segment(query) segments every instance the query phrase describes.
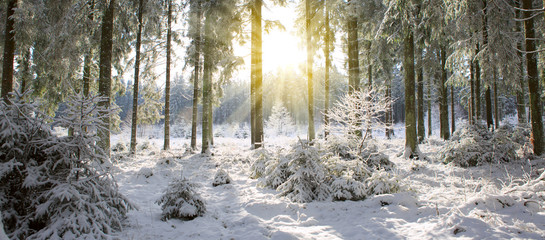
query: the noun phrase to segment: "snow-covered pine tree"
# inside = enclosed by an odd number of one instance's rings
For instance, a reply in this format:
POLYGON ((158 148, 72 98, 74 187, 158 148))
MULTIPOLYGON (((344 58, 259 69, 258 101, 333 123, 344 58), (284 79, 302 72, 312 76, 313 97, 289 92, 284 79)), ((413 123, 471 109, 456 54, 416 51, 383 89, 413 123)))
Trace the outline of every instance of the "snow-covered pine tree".
POLYGON ((0 104, 0 159, 4 159, 0 164, 0 206, 8 235, 12 238, 27 239, 65 239, 86 238, 93 239, 106 238, 114 231, 121 228, 121 223, 128 211, 134 207, 127 199, 118 192, 116 183, 106 167, 102 163, 108 156, 94 143, 98 141, 97 132, 102 125, 103 112, 109 112, 96 105, 101 99, 97 97, 83 98, 79 94, 69 99, 66 113, 58 120, 53 120, 38 111, 39 104, 21 101, 22 97, 13 100, 11 105, 0 104), (58 125, 73 130, 73 135, 62 137, 52 135, 50 128, 58 125), (52 125, 45 123, 53 121, 52 125))
POLYGON ((184 220, 191 220, 199 216, 202 216, 206 211, 205 202, 196 191, 197 186, 184 177, 175 179, 171 184, 170 182, 162 197, 155 202, 161 206, 162 211, 161 218, 164 221, 172 218, 176 218, 184 220))
POLYGON ((287 135, 295 131, 295 125, 294 121, 292 117, 286 108, 281 105, 277 104, 273 106, 271 115, 266 123, 266 129, 269 134, 273 136, 287 135))

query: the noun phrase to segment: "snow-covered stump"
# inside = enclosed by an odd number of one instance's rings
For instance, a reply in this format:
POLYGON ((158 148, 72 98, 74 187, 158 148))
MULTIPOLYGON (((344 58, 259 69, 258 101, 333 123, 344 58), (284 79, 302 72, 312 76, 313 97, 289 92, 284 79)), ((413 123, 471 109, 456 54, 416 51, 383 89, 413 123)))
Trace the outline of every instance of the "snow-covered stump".
POLYGON ((155 202, 161 206, 162 211, 161 220, 165 221, 172 218, 184 220, 191 220, 199 216, 202 216, 206 211, 205 203, 201 196, 195 191, 196 185, 190 182, 184 177, 176 179, 170 183, 164 193, 159 200, 155 202))

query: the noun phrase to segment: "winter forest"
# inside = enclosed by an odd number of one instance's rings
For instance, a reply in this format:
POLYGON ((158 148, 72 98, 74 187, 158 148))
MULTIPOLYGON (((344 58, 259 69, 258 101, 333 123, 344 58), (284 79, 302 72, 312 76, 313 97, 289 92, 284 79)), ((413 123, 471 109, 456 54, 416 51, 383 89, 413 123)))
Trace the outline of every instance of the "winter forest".
POLYGON ((545 139, 543 125, 545 70, 545 0, 100 0, 0 0, 1 93, 0 98, 0 240, 9 239, 476 239, 543 239, 545 235, 545 139))

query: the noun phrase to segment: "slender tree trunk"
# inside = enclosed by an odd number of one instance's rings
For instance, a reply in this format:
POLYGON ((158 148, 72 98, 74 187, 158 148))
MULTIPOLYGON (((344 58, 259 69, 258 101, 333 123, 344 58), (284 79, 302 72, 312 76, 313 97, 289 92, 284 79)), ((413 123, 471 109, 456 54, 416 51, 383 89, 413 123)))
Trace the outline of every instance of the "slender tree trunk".
POLYGON ((8 94, 13 91, 13 78, 14 66, 15 44, 15 35, 14 26, 15 22, 13 16, 15 13, 15 8, 17 8, 18 2, 17 0, 7 0, 7 9, 5 31, 4 49, 3 62, 2 81, 1 96, 7 104, 9 103, 8 94))
POLYGON ((493 84, 494 92, 494 107, 495 125, 495 129, 499 129, 500 123, 500 118, 498 106, 498 100, 497 81, 497 73, 495 68, 493 73, 494 75, 494 86, 493 84))
POLYGON ((263 123, 262 80, 263 80, 262 67, 262 0, 255 0, 254 3, 251 14, 252 18, 252 36, 251 43, 252 47, 251 62, 252 92, 252 122, 252 146, 254 149, 259 148, 263 145, 263 123))
MULTIPOLYGON (((392 125, 393 118, 392 114, 393 112, 392 110, 393 106, 391 102, 390 105, 387 111, 386 112, 386 130, 385 128, 386 137, 390 140, 393 135, 392 125)), ((391 79, 388 75, 387 77, 386 88, 386 97, 389 97, 387 98, 392 99, 391 96, 391 79)))
POLYGON ((440 137, 446 140, 450 138, 450 131, 448 117, 448 91, 446 85, 447 78, 446 59, 446 51, 443 45, 440 50, 441 64, 441 77, 439 86, 440 98, 440 105, 439 103, 440 111, 440 137))
MULTIPOLYGON (((482 114, 481 105, 482 107, 481 98, 481 73, 480 64, 478 60, 474 60, 475 80, 475 107, 476 113, 475 115, 478 122, 482 119, 482 114)), ((477 44, 476 49, 475 55, 477 55, 480 50, 479 44, 477 44)))
POLYGON ((311 13, 311 0, 306 0, 305 14, 306 18, 306 32, 307 54, 307 73, 308 95, 308 139, 311 143, 315 138, 314 113, 314 103, 313 80, 313 58, 312 39, 311 20, 312 18, 311 13))
POLYGON ((428 89, 427 96, 428 114, 428 137, 431 137, 433 132, 432 131, 432 107, 431 100, 432 96, 431 93, 432 79, 430 76, 428 79, 428 89))
MULTIPOLYGON (((329 21, 330 15, 329 17, 328 1, 325 1, 324 5, 325 17, 325 45, 324 49, 325 63, 325 71, 324 82, 325 88, 324 119, 324 123, 326 126, 329 125, 329 119, 328 114, 329 110, 330 92, 330 78, 329 80, 330 74, 331 63, 330 56, 330 25, 329 21)), ((324 137, 326 140, 330 132, 325 127, 324 137)))
MULTIPOLYGON (((517 115, 519 124, 523 124, 527 123, 526 116, 525 93, 524 68, 524 56, 521 50, 520 52, 519 50, 518 55, 520 59, 519 67, 520 71, 519 73, 520 75, 518 80, 519 88, 516 92, 517 92, 516 96, 517 104, 517 115)), ((521 22, 517 22, 515 32, 521 32, 523 31, 522 27, 523 23, 521 22)), ((519 20, 523 17, 521 11, 516 11, 516 16, 519 20)), ((523 46, 522 41, 517 42, 517 48, 522 50, 523 46)), ((521 3, 517 3, 516 6, 521 7, 521 3)))
POLYGON ((133 154, 136 152, 136 146, 137 142, 136 139, 138 120, 138 107, 139 85, 140 62, 141 48, 141 40, 143 20, 143 10, 144 6, 143 0, 139 0, 138 15, 138 24, 136 45, 135 68, 134 77, 133 92, 132 125, 131 130, 131 134, 130 153, 133 154))
MULTIPOLYGON (((525 33, 526 53, 528 84, 529 88, 531 120, 533 139, 534 154, 541 155, 544 149, 543 138, 542 108, 541 101, 541 91, 539 83, 539 77, 537 65, 537 55, 535 52, 536 48, 535 37, 534 18, 531 16, 535 13, 524 11, 524 18, 527 19, 524 23, 525 27, 525 33)), ((522 0, 522 9, 533 9, 532 0, 522 0)))
POLYGON ((193 76, 193 94, 192 119, 191 142, 191 149, 196 150, 197 129, 198 113, 199 84, 200 65, 201 41, 201 22, 202 16, 200 0, 190 0, 191 10, 191 16, 190 20, 193 27, 195 31, 192 36, 194 43, 195 49, 193 53, 192 60, 194 65, 193 76))
MULTIPOLYGON (((83 80, 83 96, 88 97, 90 93, 91 75, 91 64, 93 53, 93 49, 91 46, 84 57, 83 80)), ((95 3, 94 5, 94 0, 91 0, 89 3, 90 12, 88 16, 88 18, 90 22, 94 21, 94 13, 93 15, 95 3)))
POLYGON ((474 124, 475 112, 475 97, 474 80, 475 74, 474 69, 474 65, 472 61, 469 61, 470 69, 470 92, 471 90, 470 97, 470 107, 469 112, 468 110, 470 116, 469 118, 469 122, 470 124, 474 124))
POLYGON ((358 22, 356 16, 349 16, 347 25, 348 43, 348 64, 349 84, 349 88, 348 90, 350 94, 354 91, 359 91, 360 84, 359 73, 359 59, 358 52, 359 54, 358 33, 357 35, 358 27, 358 22))
POLYGON ((22 55, 22 59, 20 61, 19 66, 21 73, 20 88, 20 92, 23 93, 26 91, 31 80, 31 75, 32 75, 31 71, 30 60, 30 49, 28 48, 26 49, 25 49, 22 55))
POLYGON ((451 131, 452 135, 456 130, 455 119, 455 108, 454 110, 455 104, 454 100, 455 98, 454 96, 455 94, 453 85, 451 85, 451 124, 452 126, 451 131))
POLYGON ((203 78, 203 106, 202 110, 203 114, 202 121, 202 153, 210 153, 210 131, 211 131, 209 123, 211 121, 209 112, 212 102, 212 93, 211 89, 212 81, 212 60, 213 54, 211 50, 212 42, 211 44, 211 39, 213 39, 212 26, 212 13, 207 10, 206 14, 204 26, 204 46, 203 51, 204 55, 203 78))
POLYGON ((486 89, 485 94, 485 98, 486 112, 487 128, 489 129, 493 128, 494 122, 493 123, 492 108, 492 103, 491 90, 490 86, 487 86, 486 89))
POLYGON ((419 47, 417 47, 416 55, 417 61, 417 104, 417 127, 418 143, 422 143, 425 137, 424 116, 424 79, 422 59, 422 50, 421 46, 424 45, 421 43, 419 47))
MULTIPOLYGON (((114 12, 115 0, 110 0, 108 7, 105 8, 102 20, 101 39, 99 77, 99 95, 103 98, 98 104, 103 107, 108 111, 110 110, 111 86, 112 59, 113 37, 113 28, 114 12)), ((97 132, 100 139, 98 145, 109 158, 110 154, 110 117, 103 118, 104 119, 102 128, 97 132)), ((103 115, 107 115, 107 113, 103 113, 103 115)))
POLYGON ((171 27, 172 21, 172 0, 168 0, 168 5, 167 28, 167 38, 166 55, 167 53, 166 60, 166 72, 165 95, 165 117, 164 115, 165 120, 164 124, 164 145, 163 150, 170 150, 170 93, 171 57, 171 33, 172 25, 171 27))
POLYGON ((211 99, 211 103, 208 108, 208 116, 209 122, 208 120, 209 128, 209 142, 210 146, 213 146, 214 144, 213 124, 213 119, 214 121, 213 114, 213 101, 215 94, 214 96, 214 91, 213 88, 210 92, 212 93, 210 95, 211 99))
POLYGON ((405 83, 405 127, 406 131, 405 156, 409 158, 418 157, 417 140, 417 131, 415 111, 415 82, 414 49, 414 35, 412 29, 408 28, 405 33, 404 42, 404 59, 403 66, 405 73, 404 79, 405 83))

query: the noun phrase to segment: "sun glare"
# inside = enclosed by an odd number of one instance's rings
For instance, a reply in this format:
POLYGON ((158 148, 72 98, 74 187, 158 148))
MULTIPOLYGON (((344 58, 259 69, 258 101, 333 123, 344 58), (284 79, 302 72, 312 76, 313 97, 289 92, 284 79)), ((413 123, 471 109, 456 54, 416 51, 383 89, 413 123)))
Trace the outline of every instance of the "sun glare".
POLYGON ((300 39, 289 32, 278 30, 274 30, 269 33, 265 33, 263 36, 263 68, 264 72, 276 71, 280 68, 291 67, 295 67, 305 61, 306 54, 300 47, 300 39))

